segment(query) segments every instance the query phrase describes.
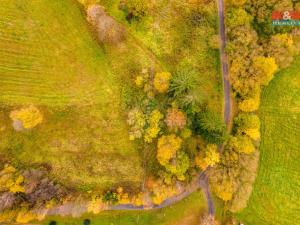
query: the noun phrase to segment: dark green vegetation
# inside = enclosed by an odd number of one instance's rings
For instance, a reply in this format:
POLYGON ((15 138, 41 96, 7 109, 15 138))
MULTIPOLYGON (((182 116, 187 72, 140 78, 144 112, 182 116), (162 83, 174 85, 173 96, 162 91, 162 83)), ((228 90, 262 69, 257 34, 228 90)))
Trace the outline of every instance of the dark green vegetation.
POLYGON ((80 218, 72 219, 73 218, 52 217, 41 224, 47 225, 51 220, 57 221, 57 225, 66 225, 71 223, 77 224, 81 224, 85 218, 90 218, 91 224, 98 225, 112 225, 110 224, 119 225, 182 225, 184 224, 189 225, 197 225, 199 221, 200 215, 207 211, 205 201, 201 192, 196 192, 186 199, 167 208, 158 210, 132 212, 128 211, 120 212, 115 212, 111 211, 107 212, 103 212, 98 215, 89 215, 91 214, 84 215, 80 218))
POLYGON ((261 131, 262 135, 262 141, 260 149, 261 155, 260 166, 257 179, 254 186, 253 193, 248 203, 248 207, 239 214, 239 218, 247 224, 274 225, 294 225, 298 224, 300 219, 298 211, 300 206, 300 191, 299 187, 300 183, 299 176, 300 166, 299 162, 300 154, 299 150, 300 146, 300 131, 299 127, 300 115, 300 58, 298 57, 290 68, 284 70, 277 74, 276 77, 263 92, 261 101, 260 114, 262 125, 261 131))

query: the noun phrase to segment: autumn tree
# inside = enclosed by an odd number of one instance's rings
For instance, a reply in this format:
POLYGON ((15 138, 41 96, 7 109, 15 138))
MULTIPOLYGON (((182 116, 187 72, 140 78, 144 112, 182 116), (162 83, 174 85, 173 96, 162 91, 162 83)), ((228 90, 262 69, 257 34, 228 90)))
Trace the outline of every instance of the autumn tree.
POLYGON ((168 135, 160 137, 157 144, 157 158, 161 165, 166 165, 168 164, 170 159, 175 157, 177 152, 181 147, 182 143, 182 139, 174 134, 170 134, 172 135, 168 135))
POLYGON ((283 34, 277 34, 272 36, 270 41, 265 45, 267 52, 268 56, 273 57, 274 57, 279 68, 285 68, 289 66, 298 52, 297 48, 295 47, 293 39, 291 35, 285 33, 283 34))
POLYGON ((260 139, 260 120, 258 116, 254 114, 240 113, 234 120, 235 130, 236 128, 236 133, 239 135, 247 135, 253 139, 253 140, 257 140, 260 139))
POLYGON ((168 108, 166 119, 165 121, 168 127, 171 131, 177 131, 178 129, 182 129, 185 127, 186 123, 186 117, 185 113, 177 108, 173 107, 169 109, 168 108))
POLYGON ((240 135, 238 136, 234 136, 230 137, 228 142, 227 144, 227 148, 230 148, 237 152, 242 153, 249 154, 254 152, 255 151, 255 147, 251 139, 247 136, 240 135))
POLYGON ((172 161, 165 165, 166 170, 177 177, 177 179, 182 181, 185 180, 185 174, 189 167, 190 163, 190 162, 189 158, 185 152, 181 151, 178 151, 176 157, 172 161))
POLYGON ((200 152, 196 158, 196 164, 203 170, 210 166, 211 167, 215 166, 220 160, 220 156, 216 145, 210 144, 208 145, 207 145, 204 151, 200 151, 200 152))
POLYGON ((228 10, 226 16, 226 20, 225 22, 229 29, 231 29, 235 27, 240 26, 247 24, 250 24, 253 18, 242 8, 240 7, 237 8, 233 7, 228 10))
POLYGON ((31 106, 22 108, 17 110, 12 111, 10 114, 10 118, 15 122, 20 122, 22 127, 26 129, 30 129, 33 128, 42 122, 43 118, 43 116, 39 109, 32 105, 31 106))
POLYGON ((256 76, 258 76, 259 77, 260 85, 268 85, 269 82, 273 79, 274 75, 274 74, 278 68, 276 62, 275 63, 275 58, 271 57, 258 56, 253 59, 253 66, 256 72, 256 76))
POLYGON ((14 167, 9 165, 5 165, 5 167, 0 172, 0 192, 3 192, 8 191, 14 193, 18 193, 23 192, 25 191, 23 183, 24 183, 24 178, 14 167))
POLYGON ((246 112, 253 112, 258 110, 260 103, 260 95, 261 91, 260 87, 255 87, 257 88, 252 89, 250 93, 245 97, 241 98, 238 103, 238 107, 241 111, 246 112))
POLYGON ((168 91, 170 83, 171 75, 169 72, 159 72, 161 73, 156 73, 154 79, 153 84, 155 89, 160 93, 164 93, 168 91))
POLYGON ((144 138, 145 142, 150 143, 151 143, 154 138, 156 138, 161 130, 160 126, 160 122, 163 118, 164 117, 162 113, 158 110, 153 110, 150 115, 147 119, 148 127, 145 131, 144 138))

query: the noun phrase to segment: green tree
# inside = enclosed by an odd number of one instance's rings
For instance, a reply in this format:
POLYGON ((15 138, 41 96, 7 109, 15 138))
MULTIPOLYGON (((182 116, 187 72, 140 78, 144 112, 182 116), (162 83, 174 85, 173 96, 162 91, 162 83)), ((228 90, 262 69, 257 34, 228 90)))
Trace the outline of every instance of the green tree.
POLYGON ((224 142, 227 136, 226 126, 225 123, 219 114, 208 111, 207 111, 200 114, 196 122, 196 131, 209 143, 216 144, 220 144, 224 142))
POLYGON ((242 8, 229 8, 226 15, 226 20, 225 22, 226 24, 229 28, 230 29, 234 28, 238 26, 242 26, 245 25, 250 24, 253 19, 251 15, 250 15, 242 8))

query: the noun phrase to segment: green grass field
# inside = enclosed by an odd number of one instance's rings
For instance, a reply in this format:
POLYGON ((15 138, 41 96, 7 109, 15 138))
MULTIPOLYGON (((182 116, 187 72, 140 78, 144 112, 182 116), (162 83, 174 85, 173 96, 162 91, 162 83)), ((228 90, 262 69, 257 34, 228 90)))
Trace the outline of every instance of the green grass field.
POLYGON ((2 128, 0 132, 0 153, 15 159, 14 163, 18 166, 33 166, 46 163, 52 170, 52 175, 62 182, 68 185, 83 189, 88 189, 93 187, 106 188, 116 184, 127 184, 133 187, 139 187, 143 172, 141 166, 139 152, 135 144, 129 141, 125 115, 121 107, 120 91, 122 82, 120 76, 110 70, 109 62, 104 52, 94 39, 88 27, 84 14, 77 1, 71 0, 62 1, 58 0, 28 1, 16 0, 2 0, 0 6, 0 105, 0 123, 2 128), (27 104, 35 104, 41 109, 44 115, 43 123, 30 131, 18 133, 13 130, 8 115, 11 110, 27 104))
POLYGON ((243 222, 248 225, 299 225, 300 217, 299 211, 300 207, 300 165, 299 161, 300 157, 300 73, 300 58, 298 57, 293 65, 289 68, 278 73, 275 78, 264 91, 262 97, 262 102, 260 110, 260 116, 262 124, 261 133, 262 131, 262 141, 260 149, 260 166, 257 179, 247 208, 238 215, 243 222))
POLYGON ((199 191, 194 193, 186 199, 182 200, 182 201, 164 209, 140 212, 136 211, 118 211, 104 212, 97 215, 92 215, 88 214, 83 216, 80 218, 69 218, 55 217, 49 218, 41 224, 47 225, 52 220, 57 221, 57 225, 65 225, 69 224, 76 225, 81 225, 84 219, 90 219, 92 225, 197 225, 199 222, 200 216, 207 211, 207 206, 201 191, 199 191))

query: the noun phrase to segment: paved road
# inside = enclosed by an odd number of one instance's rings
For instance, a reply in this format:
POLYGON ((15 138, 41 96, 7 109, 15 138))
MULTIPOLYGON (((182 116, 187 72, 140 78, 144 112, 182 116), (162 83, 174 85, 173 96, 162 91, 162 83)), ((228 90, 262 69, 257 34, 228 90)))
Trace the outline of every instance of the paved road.
POLYGON ((227 126, 229 128, 231 120, 232 114, 231 90, 231 88, 229 76, 228 62, 226 52, 226 34, 225 30, 224 13, 224 0, 218 0, 218 7, 219 27, 219 31, 221 43, 220 51, 222 75, 224 88, 224 119, 227 126))

